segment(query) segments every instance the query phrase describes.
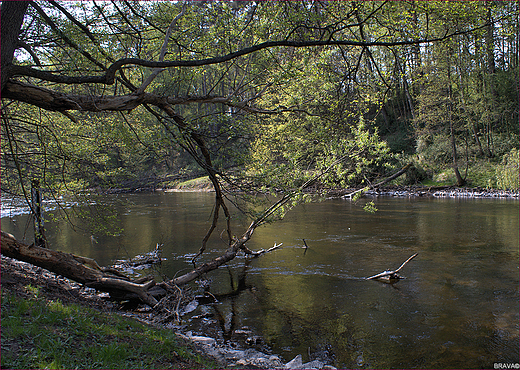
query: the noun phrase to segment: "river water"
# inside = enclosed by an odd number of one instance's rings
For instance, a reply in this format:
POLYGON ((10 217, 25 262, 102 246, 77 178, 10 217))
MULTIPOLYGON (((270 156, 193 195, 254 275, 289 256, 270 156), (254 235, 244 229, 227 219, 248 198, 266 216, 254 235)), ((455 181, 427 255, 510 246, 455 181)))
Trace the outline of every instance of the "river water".
MULTIPOLYGON (((208 274, 209 291, 220 299, 211 308, 200 306, 194 312, 199 318, 186 322, 186 329, 212 326, 226 338, 233 330, 248 328, 262 336, 265 344, 288 361, 301 353, 305 362, 316 357, 326 359, 341 368, 493 368, 494 363, 519 363, 519 200, 475 199, 396 198, 382 197, 373 199, 378 210, 374 215, 362 210, 363 200, 357 204, 347 200, 333 199, 297 206, 281 221, 258 228, 247 246, 254 250, 271 247, 275 243, 283 243, 282 248, 252 260, 237 257, 229 266, 208 274), (407 278, 392 285, 360 279, 398 266, 415 252, 419 254, 400 271, 407 278), (303 250, 304 238, 309 248, 303 250)), ((102 236, 71 211, 84 209, 77 204, 69 210, 69 218, 76 224, 75 231, 65 221, 51 220, 54 210, 46 213, 47 238, 52 246, 64 251, 94 258, 102 265, 109 265, 115 258, 128 257, 149 251, 158 243, 162 244, 165 261, 157 272, 170 278, 180 271, 189 271, 191 257, 198 249, 211 220, 214 195, 210 193, 158 193, 106 196, 103 201, 113 215, 115 223, 125 229, 117 236, 102 236)), ((32 242, 26 216, 9 209, 0 222, 3 230, 32 242)), ((224 227, 222 223, 209 242, 201 261, 216 257, 227 247, 219 235, 224 227)), ((233 232, 240 236, 249 222, 236 209, 233 213, 233 232)), ((87 207, 90 211, 104 212, 93 202, 87 207)))

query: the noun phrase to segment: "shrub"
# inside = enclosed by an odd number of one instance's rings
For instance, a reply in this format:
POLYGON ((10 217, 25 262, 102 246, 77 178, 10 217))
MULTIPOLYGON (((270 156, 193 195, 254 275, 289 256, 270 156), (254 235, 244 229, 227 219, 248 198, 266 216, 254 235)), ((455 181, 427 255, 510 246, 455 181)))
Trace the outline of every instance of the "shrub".
POLYGON ((499 189, 519 190, 519 150, 515 148, 510 151, 509 153, 505 154, 500 165, 497 166, 495 170, 496 184, 499 189))

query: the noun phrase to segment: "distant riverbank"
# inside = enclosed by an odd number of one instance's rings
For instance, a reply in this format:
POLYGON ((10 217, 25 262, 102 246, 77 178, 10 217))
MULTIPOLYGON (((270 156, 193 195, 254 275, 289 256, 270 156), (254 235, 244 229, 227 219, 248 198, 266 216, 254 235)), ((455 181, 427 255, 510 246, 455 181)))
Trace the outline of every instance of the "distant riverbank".
MULTIPOLYGON (((476 187, 460 187, 447 185, 439 186, 431 186, 415 185, 405 186, 389 185, 363 190, 365 188, 333 189, 322 187, 315 187, 305 190, 309 193, 324 194, 329 196, 350 198, 354 194, 362 192, 364 196, 373 197, 383 196, 400 197, 431 197, 454 198, 482 198, 519 199, 519 191, 515 190, 509 190, 491 189, 476 187)), ((184 182, 173 188, 161 189, 156 189, 156 191, 172 192, 183 191, 213 191, 212 185, 208 178, 200 178, 184 182)))
MULTIPOLYGON (((491 199, 520 199, 519 191, 494 189, 447 186, 400 186, 391 185, 387 186, 364 190, 364 188, 332 189, 321 187, 317 187, 304 191, 307 193, 328 196, 326 197, 351 199, 360 192, 362 196, 371 197, 423 197, 446 198, 491 199)), ((144 189, 138 189, 131 191, 124 191, 121 189, 112 189, 105 191, 100 191, 108 194, 131 193, 174 192, 214 192, 213 187, 207 178, 200 178, 191 180, 170 188, 144 189)), ((30 209, 22 198, 8 198, 2 198, 2 217, 11 217, 17 215, 30 213, 30 209)), ((43 191, 44 201, 44 206, 47 211, 55 208, 57 203, 63 200, 47 200, 43 191)), ((66 208, 75 204, 76 202, 63 201, 59 207, 66 208)))
MULTIPOLYGON (((450 186, 432 186, 428 187, 422 186, 386 186, 363 191, 363 195, 370 197, 388 196, 393 197, 424 197, 447 198, 477 198, 514 199, 519 199, 519 192, 510 190, 487 189, 479 188, 473 188, 450 186)), ((356 193, 361 191, 361 189, 347 189, 339 191, 332 191, 332 194, 339 197, 350 198, 356 193)))
MULTIPOLYGON (((343 197, 350 198, 352 193, 362 192, 364 196, 375 197, 381 196, 402 197, 432 197, 455 198, 482 198, 519 199, 519 190, 506 190, 475 187, 460 187, 449 185, 434 185, 430 186, 416 185, 386 185, 369 189, 365 191, 361 188, 333 189, 320 186, 314 186, 304 191, 309 193, 324 194, 334 197, 343 197)), ((156 191, 174 192, 181 191, 213 191, 213 187, 208 177, 201 177, 195 179, 182 182, 171 188, 156 189, 156 191)))

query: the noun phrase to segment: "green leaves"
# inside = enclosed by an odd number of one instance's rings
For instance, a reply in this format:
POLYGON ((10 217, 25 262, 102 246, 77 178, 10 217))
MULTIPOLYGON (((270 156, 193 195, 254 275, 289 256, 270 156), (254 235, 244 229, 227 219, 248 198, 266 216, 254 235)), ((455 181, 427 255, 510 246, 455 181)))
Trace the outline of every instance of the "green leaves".
MULTIPOLYGON (((185 122, 181 126, 169 118, 157 117, 159 110, 137 108, 127 114, 70 113, 75 122, 58 113, 48 113, 20 105, 12 113, 24 118, 12 121, 14 154, 32 153, 15 165, 11 160, 6 178, 16 188, 15 173, 20 172, 25 177, 44 176, 49 184, 61 183, 61 188, 109 187, 139 178, 200 171, 200 159, 191 159, 188 153, 202 155, 189 139, 193 132, 203 139, 214 167, 221 171, 234 166, 245 166, 244 177, 252 179, 261 188, 294 189, 338 159, 349 154, 349 161, 338 163, 322 181, 331 186, 361 185, 383 173, 390 156, 384 139, 393 140, 392 149, 412 154, 438 140, 436 135, 446 135, 446 106, 452 107, 457 146, 472 136, 489 146, 488 151, 493 154, 493 137, 498 133, 517 134, 517 22, 518 5, 513 2, 412 2, 204 2, 196 3, 166 2, 77 3, 43 3, 29 8, 21 37, 29 48, 18 50, 19 64, 33 65, 38 58, 42 70, 62 76, 101 75, 110 64, 124 57, 157 61, 170 22, 180 15, 167 42, 165 61, 192 61, 225 55, 269 41, 350 40, 353 45, 264 49, 217 64, 170 68, 158 75, 145 91, 163 100, 167 96, 182 103, 171 107, 185 122), (386 46, 362 45, 375 42, 398 42, 441 37, 456 31, 461 34, 439 42, 386 46), (495 72, 489 73, 489 50, 494 51, 495 72), (255 116, 249 111, 270 112, 255 116)), ((30 76, 28 81, 69 94, 82 94, 94 97, 128 95, 143 83, 154 69, 130 64, 118 71, 114 85, 92 84, 51 85, 30 76)), ((10 153, 9 141, 2 141, 4 153, 10 153)))

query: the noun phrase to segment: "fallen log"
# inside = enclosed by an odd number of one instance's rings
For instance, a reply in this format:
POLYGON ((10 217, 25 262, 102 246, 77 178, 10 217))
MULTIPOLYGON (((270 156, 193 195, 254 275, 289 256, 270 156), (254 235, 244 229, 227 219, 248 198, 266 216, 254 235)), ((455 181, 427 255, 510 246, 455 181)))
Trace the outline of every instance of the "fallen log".
POLYGON ((144 283, 131 282, 128 278, 113 274, 103 269, 92 259, 75 255, 70 253, 61 252, 26 244, 16 240, 13 235, 1 231, 0 248, 3 255, 41 267, 92 288, 109 293, 115 296, 124 296, 128 293, 136 294, 142 301, 152 307, 157 304, 157 300, 149 293, 149 289, 155 285, 155 281, 151 280, 144 283))
POLYGON ((385 282, 392 283, 405 278, 398 274, 398 273, 406 264, 418 255, 418 253, 416 253, 410 257, 404 262, 401 265, 398 269, 394 270, 390 270, 384 271, 378 274, 366 278, 364 279, 371 280, 379 280, 385 282))

